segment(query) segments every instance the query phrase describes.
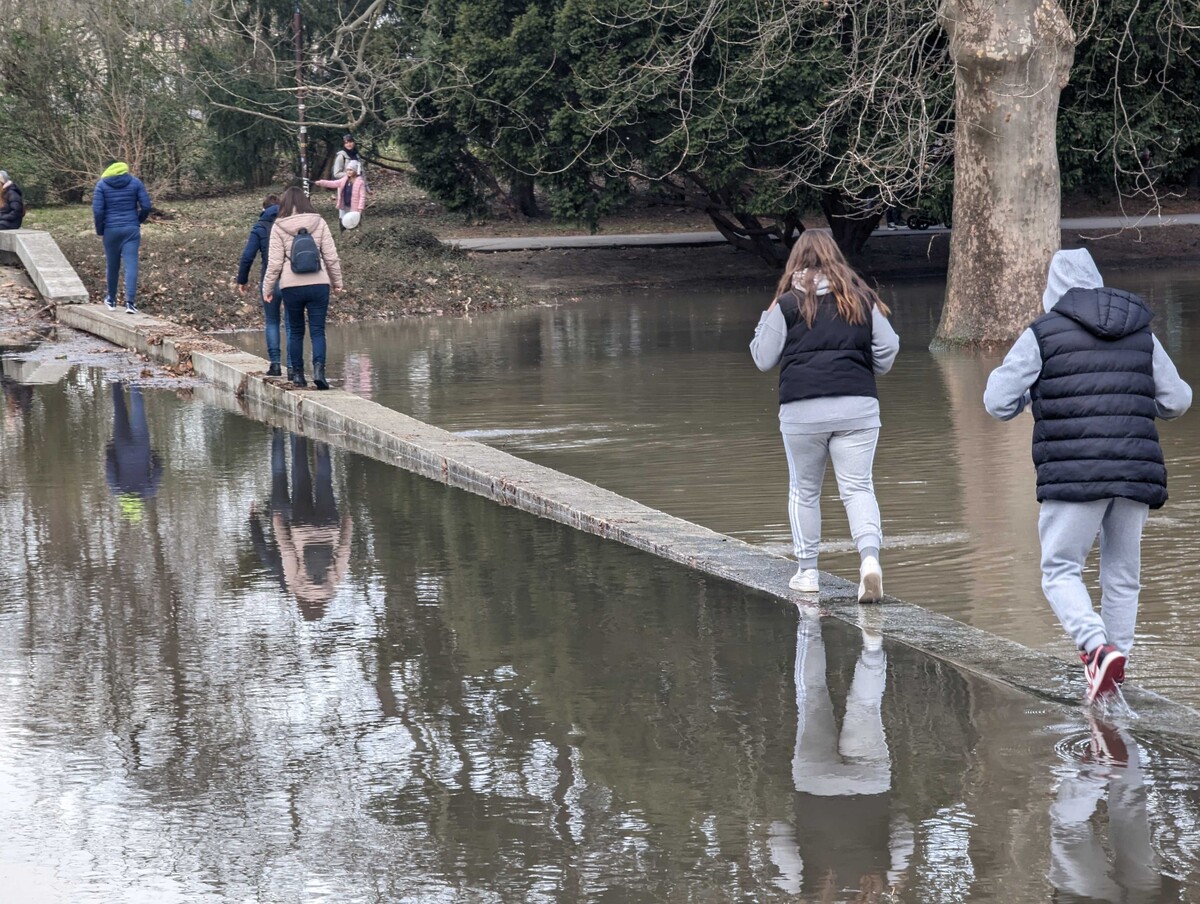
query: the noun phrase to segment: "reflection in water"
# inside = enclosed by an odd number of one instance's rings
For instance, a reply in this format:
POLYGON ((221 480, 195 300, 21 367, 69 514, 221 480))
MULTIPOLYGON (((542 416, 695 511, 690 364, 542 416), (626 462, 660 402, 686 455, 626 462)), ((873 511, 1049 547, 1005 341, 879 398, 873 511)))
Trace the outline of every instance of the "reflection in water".
POLYGON ((1060 901, 1079 899, 1131 904, 1161 901, 1164 883, 1152 844, 1147 809, 1147 792, 1138 745, 1129 732, 1109 724, 1088 713, 1090 736, 1086 753, 1066 768, 1051 808, 1051 857, 1049 880, 1061 894, 1060 901), (1104 803, 1110 846, 1106 848, 1099 834, 1098 809, 1104 803))
POLYGON ((106 448, 106 474, 109 487, 119 500, 122 516, 127 520, 135 522, 141 520, 145 501, 153 497, 157 491, 163 475, 163 467, 159 454, 152 449, 141 387, 134 385, 129 387, 129 398, 127 404, 124 384, 114 382, 111 386, 113 410, 112 437, 106 448))
POLYGON ((791 773, 795 791, 795 827, 789 840, 788 824, 777 821, 772 828, 771 855, 780 872, 779 887, 792 894, 817 891, 825 901, 845 889, 858 889, 871 900, 898 886, 913 853, 912 827, 902 818, 892 816, 891 762, 882 715, 887 662, 878 628, 866 624, 862 629, 862 644, 846 699, 840 731, 826 675, 827 665, 820 620, 814 610, 801 608, 798 622, 795 673, 797 732, 791 773))
POLYGON ((5 426, 7 430, 15 430, 32 407, 34 395, 33 388, 15 381, 5 376, 0 376, 0 390, 2 390, 5 404, 5 426))
POLYGON ((349 567, 353 523, 349 512, 340 518, 333 490, 329 446, 323 442, 314 442, 315 485, 306 437, 291 435, 292 482, 289 494, 284 431, 275 428, 271 440, 271 491, 267 511, 273 543, 268 542, 262 519, 255 506, 251 505, 250 528, 252 541, 262 563, 283 587, 295 596, 304 619, 311 620, 321 619, 349 567))
MULTIPOLYGON (((828 619, 819 635, 776 601, 301 437, 295 442, 241 417, 146 390, 142 414, 164 468, 136 542, 112 544, 121 525, 100 467, 112 421, 110 387, 86 373, 40 388, 20 430, 0 434, 0 898, 25 904, 134 902, 535 902, 784 901, 797 886, 804 901, 999 902, 1048 900, 1056 739, 1079 732, 1079 717, 896 646, 828 619), (276 521, 323 547, 313 583, 337 586, 339 549, 351 548, 337 593, 309 608, 298 606, 283 560, 304 561, 304 543, 280 550, 276 521)), ((1153 849, 1171 874, 1195 883, 1200 768, 1141 739, 1153 849)))

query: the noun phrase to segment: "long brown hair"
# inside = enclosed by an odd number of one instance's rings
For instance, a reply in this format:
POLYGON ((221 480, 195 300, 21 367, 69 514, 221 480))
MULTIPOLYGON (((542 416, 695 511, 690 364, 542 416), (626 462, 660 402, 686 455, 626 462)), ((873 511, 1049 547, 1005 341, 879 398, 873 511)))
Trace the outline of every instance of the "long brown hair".
POLYGON ((283 219, 298 213, 317 213, 310 200, 301 187, 292 186, 286 189, 283 193, 280 203, 279 218, 283 219))
POLYGON ((851 324, 860 325, 866 322, 876 306, 885 317, 891 312, 877 294, 849 265, 829 233, 823 230, 809 229, 802 232, 793 246, 776 291, 776 299, 794 288, 801 315, 811 329, 818 308, 817 285, 823 278, 836 299, 838 315, 851 324), (794 277, 800 273, 799 285, 794 287, 794 277))

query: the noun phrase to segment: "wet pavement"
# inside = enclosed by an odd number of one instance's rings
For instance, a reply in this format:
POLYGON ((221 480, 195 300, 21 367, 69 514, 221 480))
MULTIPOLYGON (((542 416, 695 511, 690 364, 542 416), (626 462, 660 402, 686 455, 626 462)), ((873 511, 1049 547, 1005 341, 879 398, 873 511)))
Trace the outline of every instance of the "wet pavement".
POLYGON ((888 643, 871 608, 857 628, 797 611, 640 553, 200 404, 189 391, 111 385, 97 370, 73 367, 58 381, 7 393, 0 439, 0 543, 5 571, 0 602, 0 886, 16 901, 760 901, 1189 900, 1196 885, 1200 768, 1183 756, 1071 709, 1043 703, 888 643))

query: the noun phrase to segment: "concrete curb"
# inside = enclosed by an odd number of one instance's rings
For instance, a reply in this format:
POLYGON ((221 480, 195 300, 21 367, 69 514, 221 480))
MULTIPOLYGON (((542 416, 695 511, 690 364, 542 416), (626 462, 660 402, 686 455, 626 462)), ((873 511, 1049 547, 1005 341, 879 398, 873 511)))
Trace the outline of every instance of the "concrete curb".
POLYGON ((88 293, 78 275, 50 234, 43 231, 21 229, 0 231, 0 252, 17 257, 46 303, 77 304, 86 303, 89 299, 88 293))
MULTIPOLYGON (((612 539, 714 577, 794 603, 814 599, 785 589, 794 569, 792 561, 651 508, 594 485, 427 424, 342 390, 298 390, 278 379, 265 378, 266 361, 197 332, 148 316, 112 312, 99 305, 59 307, 58 321, 204 377, 216 387, 209 401, 258 420, 289 428, 444 483, 605 538, 612 539)), ((1081 666, 995 636, 917 606, 890 598, 883 607, 860 607, 856 601, 856 585, 823 572, 820 605, 845 622, 856 625, 864 615, 892 639, 971 672, 1016 687, 1045 700, 1071 705, 1079 704, 1082 682, 1081 666)), ((1138 714, 1137 731, 1200 755, 1200 713, 1153 693, 1128 686, 1125 697, 1138 714)))

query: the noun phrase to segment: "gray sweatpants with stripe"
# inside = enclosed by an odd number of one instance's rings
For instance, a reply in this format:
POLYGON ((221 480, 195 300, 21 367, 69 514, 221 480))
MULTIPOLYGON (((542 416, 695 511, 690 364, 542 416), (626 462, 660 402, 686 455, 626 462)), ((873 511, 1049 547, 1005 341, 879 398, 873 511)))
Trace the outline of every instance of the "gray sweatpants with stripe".
POLYGON ((789 515, 796 558, 802 568, 816 568, 821 534, 820 494, 827 462, 832 460, 842 502, 845 506, 853 540, 860 551, 872 550, 877 552, 882 543, 881 517, 873 486, 872 470, 879 429, 875 428, 807 434, 783 434, 789 469, 789 515))
POLYGON ((1114 645, 1128 657, 1133 645, 1140 587, 1140 549, 1142 532, 1150 509, 1146 504, 1122 498, 1111 498, 1088 502, 1046 501, 1042 503, 1038 523, 1041 551, 1042 589, 1056 615, 1078 648, 1089 651, 1106 642, 1114 645), (1082 578, 1083 565, 1098 536, 1100 541, 1101 612, 1096 612, 1082 578))

